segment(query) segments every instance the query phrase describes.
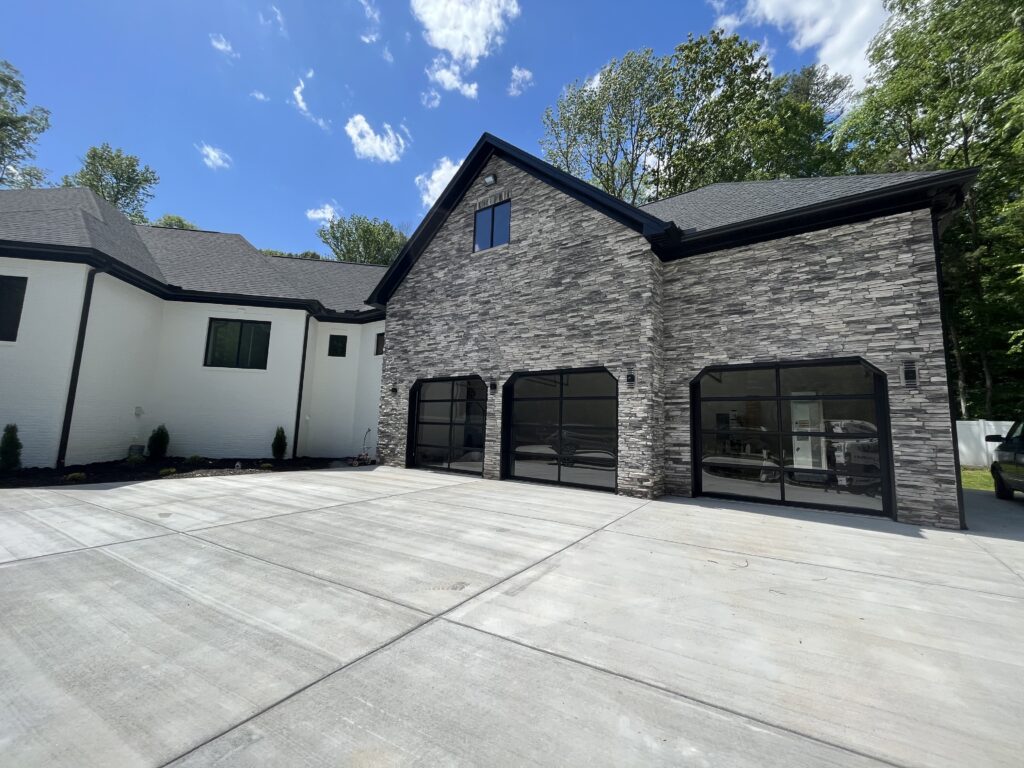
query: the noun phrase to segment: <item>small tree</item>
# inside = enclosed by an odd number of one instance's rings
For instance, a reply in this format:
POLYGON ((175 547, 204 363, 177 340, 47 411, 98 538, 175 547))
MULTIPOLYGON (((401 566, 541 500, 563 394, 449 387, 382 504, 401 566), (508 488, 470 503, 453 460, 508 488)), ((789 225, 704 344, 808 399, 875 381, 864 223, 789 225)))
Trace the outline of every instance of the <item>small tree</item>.
POLYGON ((16 424, 8 424, 4 427, 2 438, 0 438, 0 470, 13 470, 19 468, 21 464, 21 454, 22 444, 18 436, 18 428, 16 424))
POLYGON ((62 186, 87 187, 119 209, 136 224, 146 223, 145 208, 154 195, 153 188, 158 184, 159 178, 155 171, 137 157, 105 143, 98 147, 90 147, 82 161, 82 168, 74 174, 63 176, 62 186))
POLYGON ((150 459, 161 459, 165 457, 169 446, 169 433, 165 426, 161 424, 152 432, 148 440, 147 447, 150 459))
POLYGON ((275 460, 281 460, 284 458, 287 448, 287 438, 283 427, 278 427, 272 442, 272 453, 275 460))
POLYGON ((152 222, 151 225, 157 227, 190 230, 197 230, 198 226, 179 215, 167 213, 163 215, 152 222))
POLYGON ((399 229, 385 220, 354 214, 348 217, 338 216, 333 218, 316 232, 322 242, 330 248, 337 260, 341 261, 385 265, 389 265, 399 253, 407 240, 407 236, 399 229))

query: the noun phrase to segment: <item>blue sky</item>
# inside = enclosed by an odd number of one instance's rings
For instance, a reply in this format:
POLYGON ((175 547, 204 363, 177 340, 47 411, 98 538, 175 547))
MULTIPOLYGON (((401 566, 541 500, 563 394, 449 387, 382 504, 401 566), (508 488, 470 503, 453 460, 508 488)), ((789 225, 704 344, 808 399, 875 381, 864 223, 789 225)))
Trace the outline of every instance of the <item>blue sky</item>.
POLYGON ((701 34, 717 23, 766 44, 776 72, 819 60, 861 79, 865 73, 863 49, 884 18, 880 0, 687 0, 639 2, 544 0, 187 0, 173 4, 124 0, 61 2, 23 0, 6 4, 0 36, 0 55, 22 71, 31 103, 51 109, 52 128, 41 138, 37 162, 56 180, 76 169, 87 147, 106 141, 141 157, 162 177, 148 214, 179 213, 205 229, 243 233, 256 246, 293 251, 322 248, 315 235, 319 217, 334 211, 387 218, 410 232, 479 135, 487 130, 531 152, 538 152, 542 115, 566 83, 592 76, 610 59, 644 46, 666 54, 690 32, 701 34))

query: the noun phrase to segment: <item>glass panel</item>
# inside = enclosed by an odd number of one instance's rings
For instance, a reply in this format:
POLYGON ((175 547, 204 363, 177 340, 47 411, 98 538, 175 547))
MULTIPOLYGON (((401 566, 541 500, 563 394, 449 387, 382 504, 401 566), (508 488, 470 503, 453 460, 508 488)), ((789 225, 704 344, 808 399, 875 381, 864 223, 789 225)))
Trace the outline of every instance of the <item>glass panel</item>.
POLYGON ((761 467, 767 465, 778 466, 780 459, 779 436, 774 434, 749 434, 703 433, 702 438, 702 457, 707 464, 722 464, 745 465, 761 467))
POLYGON ((514 457, 512 474, 517 477, 553 481, 557 481, 558 475, 557 459, 552 457, 533 455, 518 455, 514 457))
POLYGON ((557 429, 559 417, 559 400, 542 400, 530 401, 517 401, 514 406, 513 424, 531 424, 550 425, 557 429))
POLYGON ((475 228, 474 251, 482 250, 491 247, 491 233, 492 208, 486 208, 476 212, 475 217, 475 228))
POLYGON ((493 210, 493 230, 492 245, 495 246, 506 244, 510 241, 510 223, 511 207, 510 202, 505 202, 495 206, 493 210))
POLYGON ((563 464, 561 471, 561 481, 565 483, 571 483, 604 488, 614 488, 616 479, 615 466, 609 467, 594 463, 576 462, 570 466, 563 464))
POLYGON ((783 400, 783 430, 797 432, 822 432, 848 434, 852 433, 873 434, 877 432, 874 400, 865 399, 861 400, 783 400))
POLYGON ((385 333, 378 333, 375 338, 375 348, 374 355, 379 356, 384 354, 385 340, 385 333))
POLYGON ((446 400, 441 402, 421 402, 419 405, 419 420, 422 422, 438 422, 449 423, 451 408, 451 403, 446 400))
POLYGON ((594 396, 616 396, 616 381, 612 375, 606 372, 592 372, 590 373, 574 373, 565 375, 563 395, 567 397, 594 396))
POLYGON ((883 511, 880 477, 853 477, 840 472, 814 472, 797 470, 785 472, 785 493, 787 501, 803 503, 857 508, 878 512, 883 511))
POLYGON ((18 333, 27 283, 27 277, 17 276, 0 276, 0 341, 16 341, 18 333))
POLYGON ((265 369, 267 365, 270 331, 270 324, 261 322, 243 322, 241 329, 241 343, 239 349, 239 358, 238 365, 243 368, 260 369, 265 369))
POLYGON ((471 447, 482 448, 484 444, 484 431, 482 425, 475 425, 453 424, 452 429, 451 445, 459 447, 471 447))
POLYGON ((452 454, 449 468, 455 470, 481 473, 483 469, 483 449, 480 447, 457 447, 452 449, 452 454))
POLYGON ((419 466, 447 468, 448 448, 417 447, 415 454, 415 463, 419 466))
POLYGON ((557 453, 558 447, 558 431, 556 425, 546 426, 518 426, 513 429, 512 440, 512 451, 553 455, 557 453))
POLYGON ((777 400, 763 400, 761 401, 704 401, 701 407, 701 426, 703 430, 737 431, 742 430, 765 431, 778 431, 777 418, 777 400))
POLYGON ((614 459, 616 452, 616 435, 614 430, 582 429, 575 429, 567 428, 562 431, 561 452, 563 456, 577 456, 600 457, 614 459))
POLYGON ((452 381, 432 381, 422 383, 420 391, 420 400, 450 400, 452 396, 452 381))
POLYGON ((712 371, 705 374, 700 380, 701 397, 726 396, 776 396, 775 368, 764 369, 743 369, 724 371, 712 371))
POLYGON ((602 427, 612 429, 616 427, 617 402, 613 399, 608 400, 563 400, 563 427, 567 429, 580 426, 602 427))
POLYGON ((718 493, 752 497, 759 499, 781 501, 781 491, 778 471, 772 468, 761 468, 745 466, 732 466, 706 463, 702 464, 702 490, 706 493, 718 493))
POLYGON ((787 469, 813 469, 837 471, 845 473, 877 477, 881 475, 881 466, 878 439, 866 437, 842 439, 795 435, 782 437, 783 461, 787 469))
POLYGON ((450 437, 450 429, 449 425, 430 424, 420 424, 417 431, 416 440, 417 444, 436 446, 448 446, 450 437))
POLYGON ((781 394, 786 395, 813 394, 861 394, 870 395, 874 393, 874 374, 863 365, 856 364, 798 367, 782 367, 781 372, 781 394))
POLYGON ((514 394, 515 398, 530 397, 560 397, 559 374, 539 376, 524 376, 517 379, 514 386, 514 394))
POLYGON ((210 320, 206 365, 217 367, 233 367, 237 365, 238 343, 242 324, 238 321, 210 320))
POLYGON ((481 380, 477 378, 471 378, 455 381, 453 384, 453 392, 452 397, 457 400, 484 401, 487 399, 487 388, 485 383, 481 380))
POLYGON ((347 336, 341 335, 330 335, 329 339, 328 356, 335 357, 345 357, 347 350, 347 336))

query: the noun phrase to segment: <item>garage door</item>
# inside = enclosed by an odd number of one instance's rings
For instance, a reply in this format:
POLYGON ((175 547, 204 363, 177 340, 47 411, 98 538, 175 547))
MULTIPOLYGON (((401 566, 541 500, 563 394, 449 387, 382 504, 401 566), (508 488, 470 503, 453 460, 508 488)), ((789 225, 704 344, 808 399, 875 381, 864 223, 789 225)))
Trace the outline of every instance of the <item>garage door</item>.
POLYGON ((485 383, 477 377, 426 380, 418 382, 412 389, 410 407, 410 448, 409 465, 418 467, 476 474, 482 474, 483 467, 487 390, 485 383))
POLYGON ((616 488, 617 450, 617 381, 605 368, 516 374, 506 389, 505 435, 506 475, 512 478, 612 490, 616 488))
POLYGON ((702 494, 891 515, 891 465, 885 376, 864 361, 828 362, 709 368, 694 383, 695 490, 702 494))

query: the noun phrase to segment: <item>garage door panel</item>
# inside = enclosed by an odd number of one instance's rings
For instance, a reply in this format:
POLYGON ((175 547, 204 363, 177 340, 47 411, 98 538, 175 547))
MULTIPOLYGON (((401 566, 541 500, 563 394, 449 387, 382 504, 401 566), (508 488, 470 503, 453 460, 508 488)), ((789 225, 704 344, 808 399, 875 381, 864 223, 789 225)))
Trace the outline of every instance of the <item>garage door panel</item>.
POLYGON ((419 381, 411 392, 414 420, 410 430, 410 465, 415 466, 478 474, 482 474, 484 455, 487 387, 481 378, 472 378, 419 381))

